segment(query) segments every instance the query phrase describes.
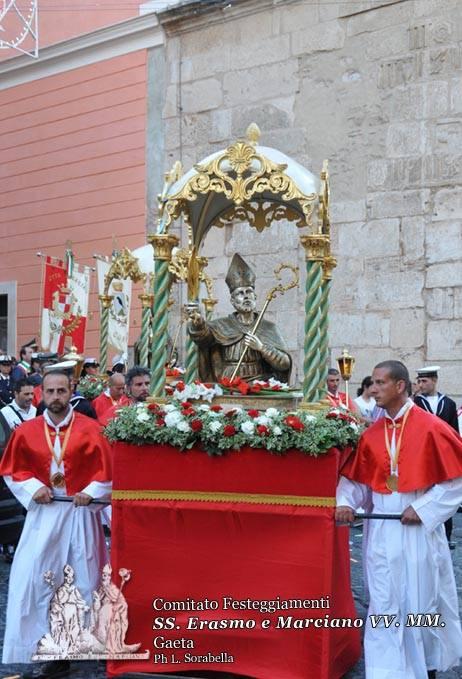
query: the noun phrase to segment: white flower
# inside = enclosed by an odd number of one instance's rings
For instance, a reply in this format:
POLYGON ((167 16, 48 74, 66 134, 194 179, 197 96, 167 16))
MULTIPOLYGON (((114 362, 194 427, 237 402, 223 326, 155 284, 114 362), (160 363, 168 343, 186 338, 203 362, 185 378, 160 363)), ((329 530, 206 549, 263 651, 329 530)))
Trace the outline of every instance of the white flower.
POLYGON ((165 417, 165 423, 167 427, 176 427, 178 424, 183 418, 181 414, 178 410, 174 410, 167 413, 165 417))
POLYGON ((177 409, 175 405, 171 404, 167 404, 163 406, 164 413, 165 412, 169 412, 173 411, 177 409))
POLYGON ((186 420, 182 420, 180 421, 179 421, 176 427, 179 431, 183 432, 187 432, 191 430, 190 426, 186 420))
POLYGON ((197 409, 205 412, 210 410, 210 406, 207 404, 200 404, 197 409))
POLYGON ((247 421, 242 423, 240 427, 244 434, 251 435, 253 434, 255 429, 255 425, 253 421, 247 421))
POLYGON ((307 422, 311 422, 316 420, 316 417, 315 417, 311 415, 306 414, 304 417, 305 421, 307 422))
POLYGON ((279 412, 276 408, 272 407, 271 407, 266 409, 265 414, 268 418, 274 418, 278 416, 279 414, 279 412))
POLYGON ((216 433, 220 430, 222 426, 221 422, 214 420, 216 421, 212 421, 209 425, 209 429, 213 432, 211 433, 216 433))
POLYGON ((145 410, 140 410, 136 417, 137 421, 142 422, 146 422, 150 420, 150 417, 147 411, 145 410))
POLYGON ((356 432, 360 431, 358 426, 355 422, 351 422, 350 425, 351 428, 356 432))
POLYGON ((210 417, 221 417, 222 413, 220 412, 210 411, 209 414, 210 417))
POLYGON ((282 434, 282 429, 278 426, 274 426, 272 430, 272 433, 276 436, 278 436, 282 434))
POLYGON ((270 424, 271 423, 271 419, 265 415, 261 415, 256 418, 255 417, 255 422, 260 425, 264 425, 266 426, 270 424))

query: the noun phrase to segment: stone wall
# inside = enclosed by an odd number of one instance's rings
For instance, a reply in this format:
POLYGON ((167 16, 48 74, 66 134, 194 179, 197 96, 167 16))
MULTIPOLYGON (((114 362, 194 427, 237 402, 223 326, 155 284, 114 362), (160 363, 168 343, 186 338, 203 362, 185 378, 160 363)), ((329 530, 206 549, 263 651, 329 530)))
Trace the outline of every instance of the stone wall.
MULTIPOLYGON (((162 18, 167 33, 165 97, 162 110, 166 169, 179 157, 186 170, 203 157, 243 135, 249 122, 256 121, 262 131, 261 144, 278 148, 318 174, 324 158, 329 158, 331 181, 331 210, 334 254, 339 258, 332 289, 330 330, 333 365, 344 345, 357 357, 356 382, 369 373, 376 361, 391 357, 401 359, 413 370, 426 362, 441 364, 441 387, 460 401, 462 388, 462 176, 462 3, 457 0, 399 0, 340 3, 240 0, 231 7, 186 14, 182 19, 162 18)), ((273 265, 282 260, 303 262, 295 227, 279 223, 261 235, 245 226, 211 232, 203 248, 216 281, 216 296, 227 299, 223 276, 235 250, 246 256, 259 272, 258 292, 269 289, 273 265)), ((282 327, 300 372, 303 335, 303 288, 273 305, 272 316, 282 327)), ((224 301, 217 311, 230 309, 224 301)))

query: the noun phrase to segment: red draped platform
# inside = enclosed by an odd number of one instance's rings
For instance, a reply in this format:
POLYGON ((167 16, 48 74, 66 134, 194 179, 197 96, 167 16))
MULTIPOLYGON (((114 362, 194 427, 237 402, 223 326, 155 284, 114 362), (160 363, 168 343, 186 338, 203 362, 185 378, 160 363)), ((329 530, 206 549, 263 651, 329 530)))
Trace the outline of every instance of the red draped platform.
POLYGON ((215 458, 195 449, 182 453, 168 446, 132 446, 119 443, 115 445, 112 555, 114 574, 123 566, 133 572, 124 590, 130 615, 126 643, 142 642, 140 650, 149 649, 149 661, 125 660, 108 662, 108 673, 192 671, 199 677, 201 670, 229 672, 262 679, 334 679, 341 676, 358 661, 360 650, 360 629, 352 627, 329 627, 326 623, 347 624, 356 617, 350 586, 348 528, 335 526, 333 518, 335 491, 341 454, 336 449, 315 459, 293 450, 280 457, 262 450, 246 449, 215 458), (277 602, 281 606, 290 600, 303 600, 305 607, 265 612, 263 602, 277 602), (153 629, 155 618, 174 618, 174 629, 153 629), (182 644, 183 648, 155 648, 159 637, 182 644), (224 609, 228 597, 241 603, 238 609, 224 609), (211 629, 212 621, 226 621, 227 629, 211 629), (207 600, 218 607, 214 610, 197 610, 207 600), (190 610, 165 610, 175 602, 190 610))

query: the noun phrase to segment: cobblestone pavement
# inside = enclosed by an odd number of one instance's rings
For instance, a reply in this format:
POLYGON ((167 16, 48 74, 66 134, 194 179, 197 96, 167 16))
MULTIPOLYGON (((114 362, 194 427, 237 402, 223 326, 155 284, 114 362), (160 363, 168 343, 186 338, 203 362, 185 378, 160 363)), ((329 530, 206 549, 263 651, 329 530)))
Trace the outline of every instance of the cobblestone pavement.
MULTIPOLYGON (((361 526, 355 526, 351 531, 350 541, 351 547, 352 587, 358 615, 364 617, 366 613, 366 604, 363 591, 361 561, 361 546, 362 530, 361 526)), ((456 549, 452 551, 459 601, 459 607, 462 612, 462 514, 458 513, 454 519, 453 539, 457 545, 456 549)), ((105 663, 87 662, 73 663, 71 676, 75 679, 105 679, 106 675, 105 668, 105 663)), ((0 559, 0 649, 2 644, 4 634, 7 588, 10 566, 0 559)), ((0 679, 19 673, 32 666, 19 665, 0 665, 0 679)), ((343 679, 365 679, 363 659, 343 679)), ((443 673, 438 673, 438 679, 462 679, 462 665, 454 670, 443 673)), ((151 676, 162 677, 173 679, 173 675, 148 675, 151 676)), ((217 678, 226 679, 224 675, 216 674, 217 678)), ((270 677, 267 679, 277 679, 277 677, 270 677)), ((137 677, 144 676, 137 673, 137 677)))

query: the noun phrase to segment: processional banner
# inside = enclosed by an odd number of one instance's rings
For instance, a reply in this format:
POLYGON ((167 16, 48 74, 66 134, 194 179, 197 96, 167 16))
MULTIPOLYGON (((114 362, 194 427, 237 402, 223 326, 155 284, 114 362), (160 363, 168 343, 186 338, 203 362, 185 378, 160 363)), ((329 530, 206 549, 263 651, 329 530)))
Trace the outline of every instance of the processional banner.
POLYGON ((71 276, 62 261, 47 256, 45 260, 43 283, 43 298, 41 332, 41 342, 43 349, 54 352, 63 353, 66 342, 73 344, 80 353, 84 353, 86 326, 87 322, 90 284, 90 268, 86 266, 81 267, 77 264, 73 264, 71 276))
MULTIPOLYGON (((128 354, 130 303, 131 303, 132 283, 131 279, 113 279, 106 294, 113 296, 113 300, 109 310, 108 343, 117 351, 121 354, 128 354)), ((105 278, 111 265, 111 261, 107 259, 97 258, 97 265, 98 287, 100 295, 105 294, 105 278)))

